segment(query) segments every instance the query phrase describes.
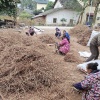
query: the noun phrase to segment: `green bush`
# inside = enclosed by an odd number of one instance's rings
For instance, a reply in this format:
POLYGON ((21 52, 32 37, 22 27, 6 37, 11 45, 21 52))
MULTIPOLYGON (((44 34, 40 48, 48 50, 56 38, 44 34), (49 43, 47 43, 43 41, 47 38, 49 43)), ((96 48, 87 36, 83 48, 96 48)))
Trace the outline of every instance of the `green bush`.
POLYGON ((24 11, 18 16, 23 19, 27 18, 31 18, 32 16, 32 15, 25 11, 24 11))

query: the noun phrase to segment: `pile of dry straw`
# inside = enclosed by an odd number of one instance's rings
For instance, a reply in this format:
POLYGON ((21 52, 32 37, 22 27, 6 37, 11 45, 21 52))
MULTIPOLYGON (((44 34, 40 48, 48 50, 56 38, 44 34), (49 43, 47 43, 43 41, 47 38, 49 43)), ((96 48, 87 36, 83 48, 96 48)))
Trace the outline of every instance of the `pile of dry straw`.
POLYGON ((50 40, 46 40, 44 39, 48 36, 40 36, 40 38, 33 37, 29 37, 23 34, 15 32, 11 30, 7 31, 8 30, 2 30, 0 33, 0 91, 3 97, 7 99, 11 94, 21 94, 26 93, 32 91, 37 91, 37 90, 45 88, 45 87, 50 88, 58 83, 62 81, 64 76, 61 74, 63 70, 61 70, 58 66, 59 63, 55 61, 54 62, 50 55, 45 55, 48 53, 48 49, 45 43, 41 43, 43 42, 54 43, 54 41, 49 35, 48 38, 50 40))

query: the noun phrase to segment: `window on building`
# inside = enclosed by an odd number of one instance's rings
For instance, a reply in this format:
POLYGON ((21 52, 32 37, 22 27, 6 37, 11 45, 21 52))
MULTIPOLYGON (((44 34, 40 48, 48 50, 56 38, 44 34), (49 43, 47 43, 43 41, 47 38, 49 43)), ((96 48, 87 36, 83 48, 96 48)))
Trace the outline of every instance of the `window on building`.
POLYGON ((53 18, 53 23, 57 23, 57 18, 53 18))

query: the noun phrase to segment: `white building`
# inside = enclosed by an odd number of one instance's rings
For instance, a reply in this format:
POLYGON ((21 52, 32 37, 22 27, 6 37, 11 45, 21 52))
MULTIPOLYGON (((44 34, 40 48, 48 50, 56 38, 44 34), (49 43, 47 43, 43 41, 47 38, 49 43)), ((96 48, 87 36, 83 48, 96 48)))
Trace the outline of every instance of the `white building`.
POLYGON ((42 17, 44 18, 45 16, 45 23, 43 24, 48 25, 63 25, 61 24, 66 25, 70 25, 68 26, 73 25, 75 25, 77 23, 79 16, 79 12, 75 11, 77 10, 73 10, 70 8, 64 8, 64 2, 68 0, 55 0, 54 5, 54 9, 52 9, 40 14, 37 16, 34 17, 33 19, 34 19, 38 18, 39 20, 39 15, 44 16, 42 17), (66 20, 62 22, 61 20, 66 20))
POLYGON ((36 4, 36 10, 43 9, 41 8, 46 8, 48 1, 49 0, 34 0, 36 4))

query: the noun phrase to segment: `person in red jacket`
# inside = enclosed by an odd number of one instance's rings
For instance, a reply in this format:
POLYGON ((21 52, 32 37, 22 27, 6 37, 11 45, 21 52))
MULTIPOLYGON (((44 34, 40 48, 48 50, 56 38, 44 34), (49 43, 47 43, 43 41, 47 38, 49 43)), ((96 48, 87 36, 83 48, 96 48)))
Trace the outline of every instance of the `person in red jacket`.
POLYGON ((64 55, 68 53, 70 50, 70 43, 68 39, 67 40, 66 36, 63 36, 62 39, 62 41, 58 43, 57 44, 57 48, 60 54, 64 55))

